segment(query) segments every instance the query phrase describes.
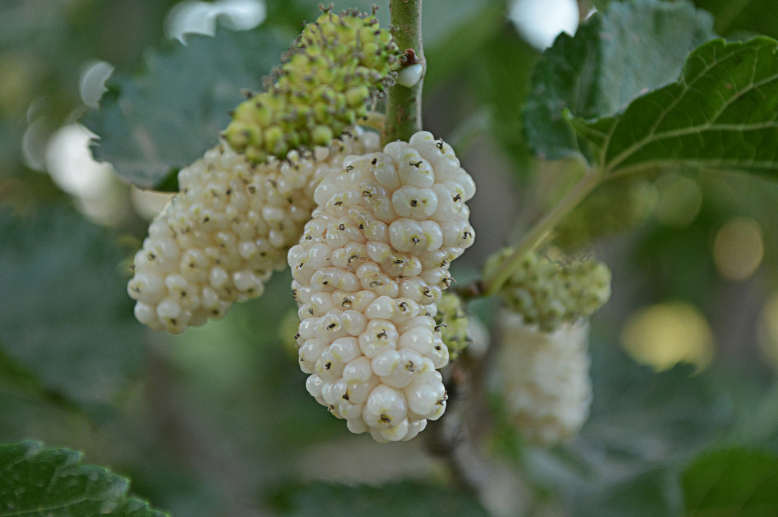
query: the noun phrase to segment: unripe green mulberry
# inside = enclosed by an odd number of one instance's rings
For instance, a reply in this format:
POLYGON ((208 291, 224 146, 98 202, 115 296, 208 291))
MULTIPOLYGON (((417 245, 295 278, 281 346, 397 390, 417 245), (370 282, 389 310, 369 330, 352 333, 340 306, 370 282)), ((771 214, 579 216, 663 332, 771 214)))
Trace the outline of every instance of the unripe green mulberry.
POLYGON ((579 205, 555 230, 554 243, 563 249, 570 250, 581 248, 598 239, 629 230, 645 222, 652 213, 658 199, 658 190, 652 182, 644 178, 628 178, 609 181, 600 186, 579 205))
POLYGON ((274 74, 276 81, 267 91, 256 95, 239 105, 233 113, 233 120, 224 132, 224 137, 234 149, 245 154, 250 161, 263 162, 271 156, 282 158, 291 150, 308 150, 317 145, 324 146, 353 128, 357 120, 367 115, 366 104, 372 93, 383 91, 392 80, 391 73, 398 68, 401 54, 388 30, 381 29, 375 16, 349 11, 338 15, 327 12, 321 15, 316 22, 307 25, 284 63, 274 74))
POLYGON ((465 305, 460 297, 453 293, 443 293, 437 305, 438 312, 435 319, 437 325, 440 330, 442 339, 449 350, 450 359, 453 360, 457 358, 471 342, 470 332, 469 334, 470 321, 465 309, 465 305))
MULTIPOLYGON (((606 265, 593 259, 588 259, 563 262, 550 259, 535 252, 529 252, 523 259, 521 265, 513 274, 499 292, 511 310, 522 315, 527 325, 537 325, 541 331, 551 332, 557 329, 564 323, 574 323, 581 318, 587 318, 607 302, 610 296, 611 273, 606 265)), ((501 266, 513 253, 513 248, 507 248, 489 258, 486 265, 484 275, 489 276, 501 266)))

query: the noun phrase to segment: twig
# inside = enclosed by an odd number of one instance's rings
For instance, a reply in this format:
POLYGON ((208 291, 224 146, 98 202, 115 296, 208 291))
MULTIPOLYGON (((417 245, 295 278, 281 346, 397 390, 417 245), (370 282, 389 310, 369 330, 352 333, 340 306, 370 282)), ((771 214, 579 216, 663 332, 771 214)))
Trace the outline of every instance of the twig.
MULTIPOLYGON (((383 139, 385 143, 400 140, 407 141, 416 132, 422 129, 421 99, 422 95, 423 77, 413 86, 409 88, 396 83, 389 91, 387 108, 386 127, 383 139)), ((423 52, 421 22, 422 0, 390 0, 390 8, 394 39, 399 48, 406 52, 405 66, 420 64, 426 68, 423 52)))

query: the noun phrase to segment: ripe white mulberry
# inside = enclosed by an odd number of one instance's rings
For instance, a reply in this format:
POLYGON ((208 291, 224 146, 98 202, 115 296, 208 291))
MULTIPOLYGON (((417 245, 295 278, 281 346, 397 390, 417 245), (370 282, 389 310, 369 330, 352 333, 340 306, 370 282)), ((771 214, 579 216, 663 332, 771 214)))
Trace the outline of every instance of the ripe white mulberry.
POLYGON ((565 442, 575 437, 588 418, 592 395, 588 346, 589 325, 587 320, 580 320, 574 324, 566 323, 553 333, 544 333, 535 326, 526 325, 520 315, 506 311, 501 317, 501 348, 498 363, 503 380, 502 391, 508 412, 513 423, 527 440, 544 445, 553 445, 565 442))
POLYGON ((450 284, 449 264, 474 242, 474 229, 468 224, 469 210, 465 204, 475 193, 474 181, 462 168, 451 147, 427 132, 418 132, 406 143, 398 141, 386 145, 383 152, 345 158, 342 169, 327 174, 313 195, 318 206, 299 243, 289 251, 288 260, 294 277, 293 292, 299 306, 300 323, 297 336, 300 368, 309 375, 306 385, 309 392, 336 416, 347 420, 349 431, 356 433, 368 432, 379 442, 409 440, 425 428, 428 419, 438 419, 445 411, 447 395, 439 370, 449 362, 449 353, 434 320, 442 293, 450 284))
POLYGON ((181 333, 189 326, 200 326, 210 318, 218 319, 235 302, 259 296, 273 271, 284 268, 287 250, 297 242, 314 207, 313 192, 327 172, 341 170, 344 157, 350 154, 370 152, 379 148, 378 135, 355 130, 354 135, 335 142, 328 148, 316 147, 312 157, 302 157, 295 151, 290 152, 284 162, 274 160, 262 165, 253 165, 224 143, 206 152, 204 157, 178 172, 180 191, 151 224, 142 248, 135 256, 133 277, 128 285, 129 295, 136 300, 135 313, 138 320, 153 329, 181 333))

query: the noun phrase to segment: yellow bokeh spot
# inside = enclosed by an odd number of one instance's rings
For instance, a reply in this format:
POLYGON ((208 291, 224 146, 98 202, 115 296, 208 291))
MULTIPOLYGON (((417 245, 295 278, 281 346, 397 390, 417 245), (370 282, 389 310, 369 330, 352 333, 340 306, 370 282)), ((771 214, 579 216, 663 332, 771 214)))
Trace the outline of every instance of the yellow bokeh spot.
POLYGON ((768 300, 763 309, 760 319, 758 329, 758 342, 763 353, 778 367, 778 292, 775 292, 768 300))
POLYGON ((728 222, 718 231, 714 242, 713 257, 717 270, 722 277, 733 280, 743 280, 749 278, 758 268, 763 258, 764 250, 761 228, 755 220, 747 218, 737 218, 728 222))
POLYGON ((679 362, 694 364, 700 371, 709 365, 714 354, 714 344, 713 335, 707 320, 696 306, 683 302, 669 302, 648 307, 637 312, 630 317, 623 329, 621 337, 626 349, 636 361, 652 366, 657 370, 669 369, 679 362))

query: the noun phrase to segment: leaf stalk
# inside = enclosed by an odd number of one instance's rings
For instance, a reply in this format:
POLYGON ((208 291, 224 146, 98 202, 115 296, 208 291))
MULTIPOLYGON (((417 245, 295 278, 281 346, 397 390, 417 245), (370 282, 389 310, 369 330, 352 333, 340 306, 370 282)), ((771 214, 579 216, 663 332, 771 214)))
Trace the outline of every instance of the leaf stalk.
POLYGON ((534 249, 547 238, 551 231, 601 182, 602 176, 598 168, 590 168, 579 181, 557 205, 540 220, 521 241, 513 253, 500 269, 491 276, 483 279, 480 290, 485 297, 495 295, 515 271, 520 267, 523 257, 534 249))

